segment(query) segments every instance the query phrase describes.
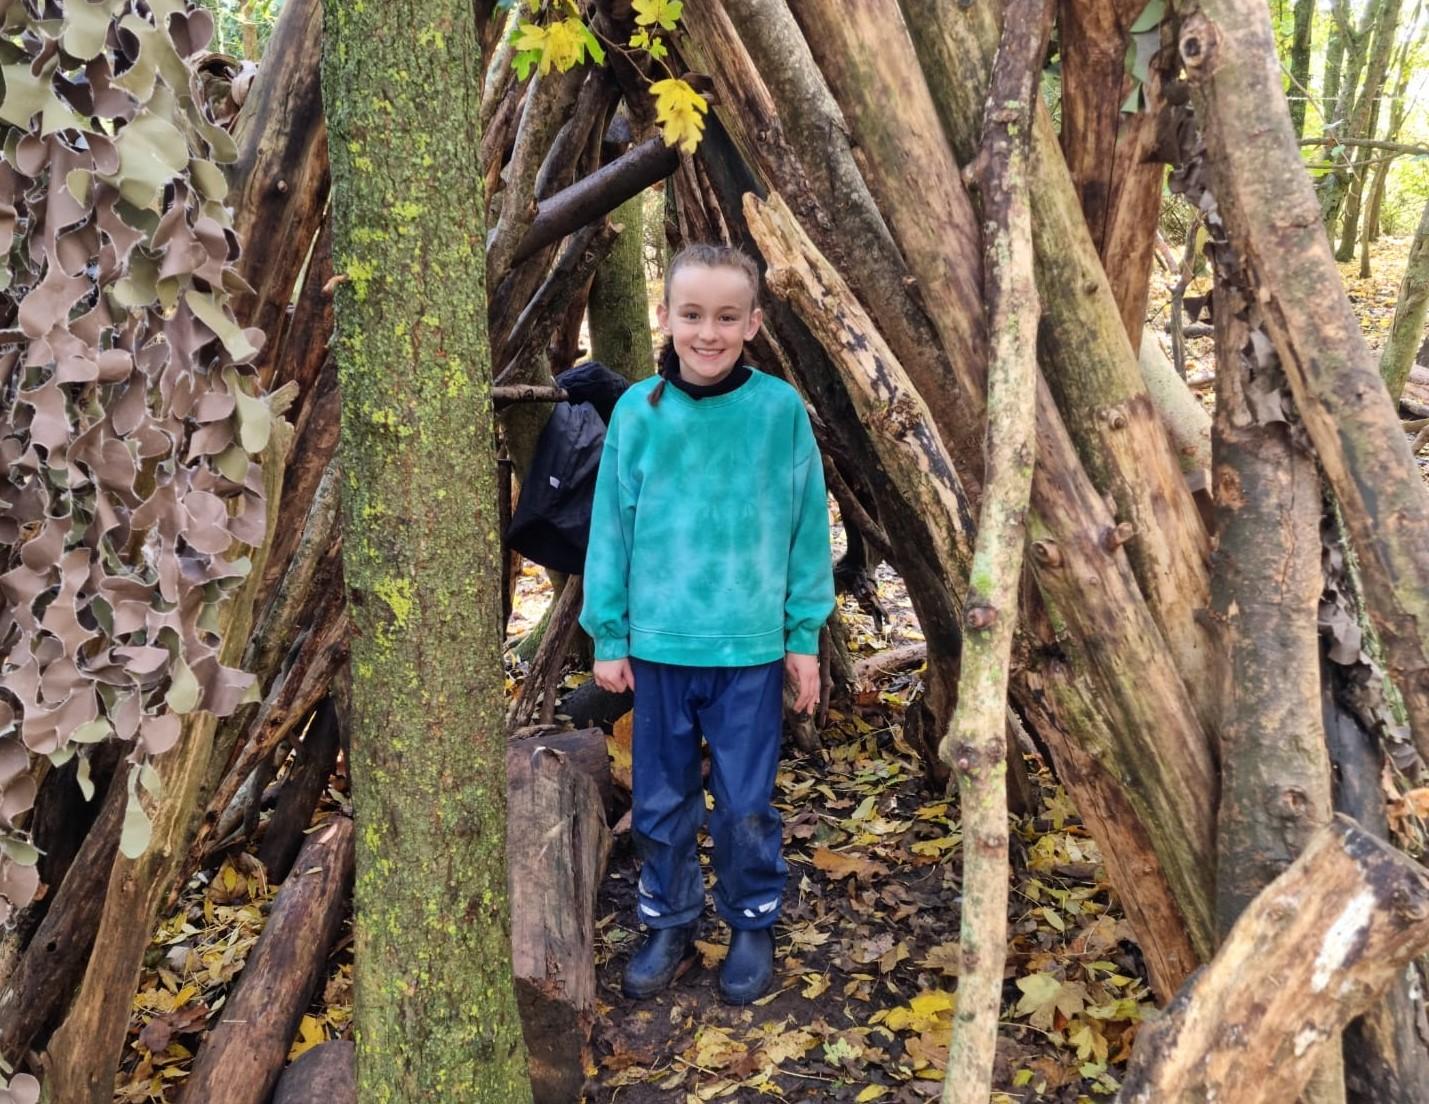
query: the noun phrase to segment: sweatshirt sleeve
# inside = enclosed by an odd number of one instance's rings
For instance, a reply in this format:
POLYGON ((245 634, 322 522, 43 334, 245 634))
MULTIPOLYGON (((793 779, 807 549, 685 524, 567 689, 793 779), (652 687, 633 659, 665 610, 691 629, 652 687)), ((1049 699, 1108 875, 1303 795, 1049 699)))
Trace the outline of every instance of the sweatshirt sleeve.
POLYGON ((619 456, 614 433, 607 433, 596 481, 585 567, 583 607, 578 623, 594 640, 594 657, 598 660, 622 659, 629 654, 628 588, 630 553, 634 533, 635 501, 626 491, 619 476, 619 456))
POLYGON ((786 652, 817 655, 819 631, 833 609, 835 602, 826 489, 821 458, 806 413, 800 408, 795 440, 796 460, 793 479, 794 521, 789 554, 788 589, 785 604, 786 652))

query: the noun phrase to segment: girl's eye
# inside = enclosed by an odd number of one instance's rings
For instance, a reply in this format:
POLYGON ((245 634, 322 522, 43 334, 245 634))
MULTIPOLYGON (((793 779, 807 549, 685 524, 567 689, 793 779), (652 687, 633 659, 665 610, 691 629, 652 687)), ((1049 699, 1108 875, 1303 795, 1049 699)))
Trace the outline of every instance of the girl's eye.
POLYGON ((735 316, 727 315, 720 320, 726 324, 733 324, 739 320, 735 316))

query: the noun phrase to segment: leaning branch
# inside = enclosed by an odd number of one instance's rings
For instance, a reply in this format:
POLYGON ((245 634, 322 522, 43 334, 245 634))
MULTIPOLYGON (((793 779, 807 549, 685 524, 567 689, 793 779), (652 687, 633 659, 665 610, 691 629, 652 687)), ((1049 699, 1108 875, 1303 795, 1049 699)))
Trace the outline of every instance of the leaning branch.
POLYGON ((1429 948, 1429 876, 1412 861, 1341 814, 1310 841, 1303 854, 1252 901, 1210 964, 1191 978, 1157 1021, 1142 1027, 1119 1099, 1125 1104, 1172 1104, 1183 1101, 1233 1100, 1238 1104, 1267 1104, 1296 1100, 1320 1061, 1324 1043, 1337 1045, 1343 1027, 1378 1001, 1408 962, 1429 948))
POLYGON ((992 1076, 1005 961, 1008 865, 1006 710, 1011 645, 1017 617, 1026 518, 1036 451, 1036 342, 1040 308, 1035 278, 1027 179, 1031 112, 1053 9, 1047 0, 1010 0, 989 89, 981 149, 973 170, 980 170, 984 225, 984 281, 990 341, 987 387, 986 475, 964 621, 966 626, 956 712, 939 749, 941 759, 957 772, 965 845, 958 1005, 942 1093, 943 1104, 978 1104, 987 1099, 992 1076))

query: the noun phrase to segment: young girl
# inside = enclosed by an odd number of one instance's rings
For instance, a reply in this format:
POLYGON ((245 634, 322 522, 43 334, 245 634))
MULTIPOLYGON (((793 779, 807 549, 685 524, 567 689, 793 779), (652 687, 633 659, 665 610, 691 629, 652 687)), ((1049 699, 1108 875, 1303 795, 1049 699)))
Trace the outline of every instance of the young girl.
POLYGON ((788 869, 781 855, 782 823, 771 801, 780 748, 784 675, 795 685, 797 711, 813 711, 819 688, 817 657, 819 630, 835 604, 822 463, 802 401, 791 386, 742 363, 743 348, 762 324, 755 262, 734 248, 698 244, 682 250, 668 265, 658 323, 668 339, 657 376, 632 386, 617 403, 608 428, 595 494, 580 622, 595 642, 594 679, 607 690, 634 689, 632 833, 642 863, 638 916, 652 931, 626 967, 623 987, 627 997, 646 998, 666 988, 692 947, 705 895, 695 842, 706 811, 701 775, 701 736, 710 747, 716 905, 733 932, 719 980, 725 1000, 746 1004, 765 994, 773 979, 773 938, 788 869))

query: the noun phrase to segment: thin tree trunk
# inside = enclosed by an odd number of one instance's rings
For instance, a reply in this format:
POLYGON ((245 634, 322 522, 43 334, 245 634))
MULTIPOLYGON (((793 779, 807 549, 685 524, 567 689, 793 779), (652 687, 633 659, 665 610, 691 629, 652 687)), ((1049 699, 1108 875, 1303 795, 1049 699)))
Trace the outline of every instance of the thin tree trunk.
MULTIPOLYGON (((1221 792, 1217 837, 1217 915, 1223 938, 1252 900, 1297 858, 1316 831, 1328 823, 1332 814, 1330 772, 1320 708, 1318 606, 1323 587, 1320 569, 1321 484, 1314 457, 1294 441, 1289 422, 1260 420, 1246 394, 1279 374, 1275 366, 1256 357, 1251 328, 1258 327, 1253 292, 1228 246, 1213 241, 1210 248, 1216 267, 1214 303, 1217 371, 1214 480, 1217 512, 1217 550, 1211 606, 1222 628, 1226 657, 1220 737, 1221 792)), ((1345 1099, 1343 1060, 1340 1047, 1328 1047, 1302 1097, 1303 1104, 1334 1104, 1345 1099)))
POLYGON ((1405 271, 1400 286, 1392 325, 1381 356, 1379 369, 1391 397, 1396 403, 1402 395, 1424 334, 1426 314, 1429 310, 1429 203, 1426 203, 1413 238, 1405 271))
POLYGON ((644 261, 643 205, 645 193, 641 192, 629 199, 614 212, 611 220, 623 229, 595 273, 587 308, 593 358, 633 382, 650 376, 654 372, 649 315, 649 295, 646 283, 644 261))
MULTIPOLYGON (((1366 138, 1363 125, 1367 119, 1369 100, 1364 96, 1370 87, 1367 63, 1380 17, 1386 6, 1392 4, 1397 8, 1400 0, 1368 0, 1357 28, 1348 32, 1348 15, 1345 26, 1347 32, 1344 73, 1338 88, 1333 112, 1325 121, 1326 133, 1332 133, 1337 144, 1346 139, 1355 140, 1366 138), (1360 105, 1365 104, 1365 115, 1360 117, 1360 105), (1360 82, 1362 73, 1366 77, 1363 87, 1360 82)), ((1344 155, 1339 168, 1326 175, 1319 185, 1321 209, 1327 231, 1332 229, 1339 217, 1350 184, 1349 157, 1344 155)))
POLYGON ((1289 66, 1291 85, 1290 113, 1297 138, 1303 136, 1309 92, 1313 22, 1315 9, 1315 0, 1296 0, 1293 11, 1294 27, 1289 66))
POLYGON ((1251 0, 1202 0, 1182 18, 1180 47, 1207 147, 1212 185, 1231 244, 1246 263, 1261 304, 1265 327, 1287 374, 1297 406, 1344 514, 1363 572, 1368 608, 1384 647, 1388 670, 1405 700, 1415 741, 1422 755, 1429 755, 1429 500, 1399 426, 1398 414, 1377 372, 1340 282, 1323 228, 1313 216, 1316 200, 1299 156, 1283 94, 1268 13, 1251 0), (1244 120, 1255 117, 1257 142, 1245 141, 1244 120))
MULTIPOLYGON (((357 825, 355 1013, 360 1099, 395 1101, 434 1099, 529 1104, 531 1093, 513 986, 505 861, 506 805, 503 681, 498 638, 500 561, 486 312, 484 199, 479 175, 481 66, 472 5, 458 0, 380 5, 327 0, 324 98, 333 148, 335 254, 359 274, 337 288, 337 351, 343 395, 344 570, 353 621, 351 764, 357 825), (419 140, 433 153, 427 160, 409 156, 419 140)), ((535 170, 515 190, 527 198, 535 170)))
MULTIPOLYGON (((1345 262, 1353 259, 1360 228, 1360 218, 1369 178, 1369 171, 1375 155, 1369 148, 1361 147, 1352 151, 1351 180, 1340 228, 1340 244, 1336 254, 1336 261, 1345 262)), ((1365 137, 1373 139, 1377 130, 1380 112, 1380 106, 1377 96, 1370 112, 1365 137)))
POLYGON ((1349 0, 1331 0, 1331 27, 1326 46, 1321 103, 1322 129, 1327 129, 1333 119, 1342 80, 1347 41, 1351 33, 1349 0))
POLYGON ((956 713, 938 751, 957 775, 964 840, 958 1003, 942 1090, 943 1104, 983 1104, 990 1091, 1004 978, 1009 870, 1006 786, 1006 715, 1011 646, 1017 618, 1025 526, 1035 455, 1038 295, 1035 283, 1027 166, 1031 115, 1039 89, 1041 61, 1052 18, 1052 0, 1012 0, 989 88, 979 162, 984 228, 984 281, 990 344, 987 381, 986 479, 966 605, 964 644, 956 713))

